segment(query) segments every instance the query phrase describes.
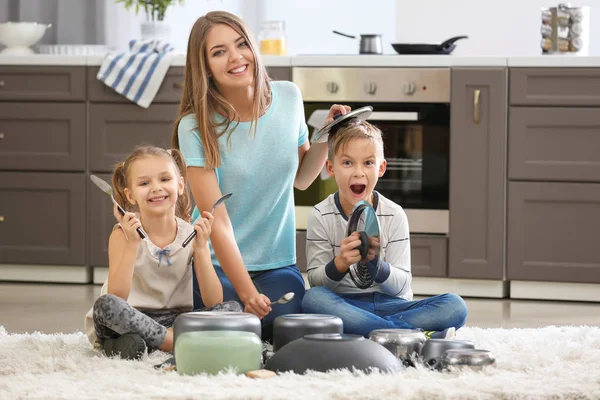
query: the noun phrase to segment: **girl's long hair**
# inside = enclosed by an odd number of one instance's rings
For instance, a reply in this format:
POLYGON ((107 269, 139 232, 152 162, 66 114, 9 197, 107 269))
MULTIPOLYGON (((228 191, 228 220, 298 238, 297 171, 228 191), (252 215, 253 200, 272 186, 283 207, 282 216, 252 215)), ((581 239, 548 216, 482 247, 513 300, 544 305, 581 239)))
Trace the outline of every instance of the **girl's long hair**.
POLYGON ((193 114, 196 118, 205 156, 205 168, 218 168, 221 163, 220 149, 218 140, 223 134, 228 133, 228 141, 233 130, 237 127, 237 123, 231 128, 232 121, 239 121, 239 116, 233 107, 218 90, 213 79, 211 79, 206 54, 206 38, 211 28, 218 24, 224 24, 237 31, 247 43, 254 56, 254 88, 252 114, 251 131, 256 134, 258 118, 265 112, 271 101, 271 93, 269 85, 269 77, 258 53, 256 44, 251 32, 243 21, 233 14, 223 11, 216 11, 208 13, 197 20, 192 28, 189 38, 186 59, 184 86, 180 106, 179 114, 174 124, 171 143, 172 148, 179 149, 178 128, 180 120, 186 115, 193 114), (218 123, 214 117, 217 112, 225 113, 225 121, 218 123))
POLYGON ((191 205, 189 192, 187 188, 186 165, 183 156, 180 151, 176 149, 168 150, 153 146, 138 146, 124 161, 117 164, 113 173, 112 182, 115 200, 126 210, 132 212, 138 211, 137 207, 129 202, 125 193, 125 188, 129 187, 130 180, 129 173, 131 166, 135 161, 148 156, 162 156, 172 161, 175 165, 180 175, 184 180, 184 189, 183 194, 178 196, 176 207, 176 215, 187 222, 191 222, 191 205))

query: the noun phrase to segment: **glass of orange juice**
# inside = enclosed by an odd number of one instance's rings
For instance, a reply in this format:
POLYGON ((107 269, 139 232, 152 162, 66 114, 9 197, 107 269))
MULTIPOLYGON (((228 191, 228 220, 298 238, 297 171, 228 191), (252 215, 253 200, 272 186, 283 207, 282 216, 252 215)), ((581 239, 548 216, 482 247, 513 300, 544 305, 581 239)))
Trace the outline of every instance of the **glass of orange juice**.
POLYGON ((265 21, 261 24, 261 28, 259 34, 259 41, 260 53, 263 55, 276 55, 281 56, 287 54, 287 47, 285 29, 284 21, 265 21))

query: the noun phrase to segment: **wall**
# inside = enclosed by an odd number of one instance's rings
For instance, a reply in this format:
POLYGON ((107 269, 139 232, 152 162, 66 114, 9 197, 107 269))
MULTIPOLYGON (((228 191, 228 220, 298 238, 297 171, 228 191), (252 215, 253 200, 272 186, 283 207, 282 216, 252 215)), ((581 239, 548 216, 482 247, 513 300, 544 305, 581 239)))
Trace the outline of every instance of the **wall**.
MULTIPOLYGON (((214 10, 223 10, 231 12, 242 18, 250 27, 256 38, 259 33, 260 21, 269 20, 285 20, 290 54, 358 54, 359 41, 336 35, 330 32, 334 29, 350 34, 379 33, 383 34, 386 52, 394 52, 390 45, 395 35, 395 0, 377 0, 377 7, 365 7, 363 0, 332 0, 325 2, 318 0, 305 0, 292 3, 288 0, 187 0, 184 4, 169 8, 165 20, 172 25, 172 43, 178 51, 185 52, 190 30, 196 19, 207 12, 214 10)), ((106 19, 106 43, 121 48, 126 48, 129 40, 140 36, 140 22, 144 20, 144 15, 135 16, 133 11, 126 12, 121 4, 115 4, 113 0, 106 0, 105 7, 106 19)))
MULTIPOLYGON (((490 1, 472 0, 449 1, 445 0, 422 0, 418 1, 396 0, 396 41, 401 42, 426 42, 439 43, 453 36, 468 35, 469 39, 457 42, 457 47, 453 54, 460 55, 537 55, 541 54, 540 44, 541 8, 558 6, 558 0, 510 0, 496 1, 494 7, 490 1)), ((572 6, 591 6, 590 55, 600 56, 600 0, 579 0, 571 2, 572 6)))
POLYGON ((333 34, 332 30, 354 35, 374 33, 382 35, 384 53, 393 53, 393 49, 390 44, 394 41, 396 23, 395 18, 396 0, 378 0, 374 1, 354 0, 311 0, 295 1, 291 7, 290 1, 272 0, 261 0, 259 6, 261 13, 261 20, 285 20, 289 46, 289 53, 293 55, 302 54, 358 54, 359 48, 359 39, 352 39, 333 34))
POLYGON ((104 0, 0 0, 0 21, 17 21, 38 22, 52 25, 37 44, 92 44, 101 43, 104 39, 104 22, 103 12, 104 0))
MULTIPOLYGON (((178 52, 185 52, 190 31, 197 18, 210 11, 217 10, 223 10, 231 12, 241 17, 248 22, 253 30, 256 26, 256 0, 186 0, 183 5, 178 5, 168 8, 164 20, 172 26, 171 43, 178 52)), ((143 12, 136 16, 133 10, 126 11, 122 4, 117 4, 112 0, 105 0, 104 10, 106 18, 105 27, 105 43, 122 50, 127 49, 130 39, 140 39, 140 25, 145 19, 143 12)))

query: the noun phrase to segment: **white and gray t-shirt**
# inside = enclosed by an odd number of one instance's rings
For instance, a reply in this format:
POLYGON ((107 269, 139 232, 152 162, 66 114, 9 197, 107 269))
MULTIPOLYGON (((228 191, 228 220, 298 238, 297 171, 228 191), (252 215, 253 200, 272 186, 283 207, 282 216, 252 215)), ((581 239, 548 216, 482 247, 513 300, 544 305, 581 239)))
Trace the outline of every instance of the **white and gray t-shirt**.
POLYGON ((411 263, 409 230, 408 219, 402 207, 374 191, 374 202, 373 207, 376 212, 380 227, 380 238, 382 250, 380 257, 384 274, 384 279, 366 289, 361 289, 356 286, 348 273, 343 274, 338 271, 333 263, 334 258, 340 253, 340 243, 346 236, 348 223, 348 219, 343 210, 337 192, 329 196, 313 208, 308 216, 306 250, 308 277, 311 287, 318 286, 324 286, 337 293, 344 294, 372 292, 380 292, 410 300, 414 299, 411 287, 411 263))

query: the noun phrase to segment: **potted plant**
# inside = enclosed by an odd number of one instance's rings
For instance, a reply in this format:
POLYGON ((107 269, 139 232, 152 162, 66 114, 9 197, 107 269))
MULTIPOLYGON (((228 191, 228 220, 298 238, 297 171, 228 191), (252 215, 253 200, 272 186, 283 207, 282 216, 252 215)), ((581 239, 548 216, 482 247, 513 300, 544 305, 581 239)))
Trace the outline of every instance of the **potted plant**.
POLYGON ((172 5, 183 4, 184 0, 115 0, 116 3, 122 3, 126 10, 135 9, 135 14, 138 15, 142 10, 146 16, 146 21, 141 23, 141 34, 142 40, 162 40, 169 42, 171 30, 169 25, 164 20, 167 9, 172 5))

